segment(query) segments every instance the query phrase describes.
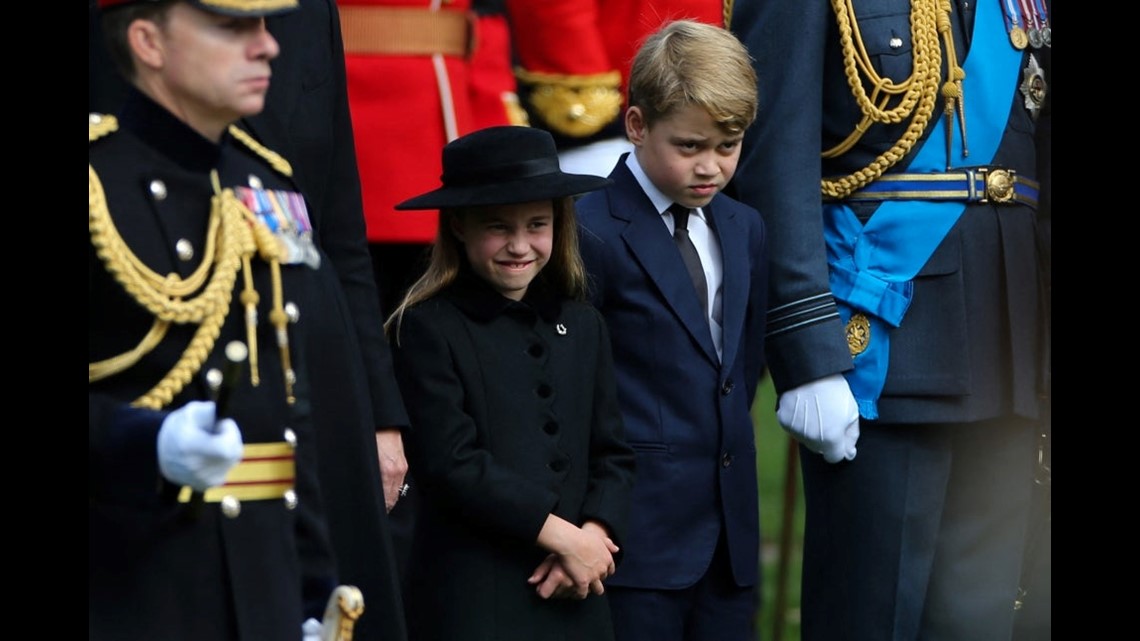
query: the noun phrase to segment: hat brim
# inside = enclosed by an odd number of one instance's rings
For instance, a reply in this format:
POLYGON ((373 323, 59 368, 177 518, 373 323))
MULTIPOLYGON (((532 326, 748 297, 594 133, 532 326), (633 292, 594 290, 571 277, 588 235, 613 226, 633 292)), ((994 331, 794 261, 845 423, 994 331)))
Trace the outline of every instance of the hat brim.
POLYGON ((515 204, 573 196, 603 188, 611 183, 611 179, 590 175, 558 173, 515 180, 465 186, 444 186, 404 201, 394 206, 396 210, 416 210, 515 204))
POLYGON ((299 0, 194 0, 194 4, 200 8, 216 14, 239 17, 266 17, 280 15, 292 12, 300 8, 299 0))
MULTIPOLYGON (((263 17, 279 15, 291 12, 300 8, 299 0, 190 0, 189 4, 212 14, 240 17, 263 17)), ((141 0, 99 0, 98 8, 103 11, 114 9, 118 7, 138 4, 141 0)))

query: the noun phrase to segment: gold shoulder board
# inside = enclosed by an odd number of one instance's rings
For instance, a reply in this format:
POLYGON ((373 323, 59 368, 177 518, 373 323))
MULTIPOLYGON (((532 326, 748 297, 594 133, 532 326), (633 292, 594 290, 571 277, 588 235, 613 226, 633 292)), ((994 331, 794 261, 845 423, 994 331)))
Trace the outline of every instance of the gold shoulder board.
POLYGON ((581 75, 570 75, 529 71, 522 68, 515 68, 515 75, 518 81, 531 87, 528 104, 540 115, 550 129, 563 135, 582 138, 596 134, 621 114, 622 96, 620 91, 621 73, 615 70, 597 74, 581 75))
POLYGON ((95 113, 89 113, 89 143, 117 130, 118 127, 117 120, 114 116, 110 115, 95 113))

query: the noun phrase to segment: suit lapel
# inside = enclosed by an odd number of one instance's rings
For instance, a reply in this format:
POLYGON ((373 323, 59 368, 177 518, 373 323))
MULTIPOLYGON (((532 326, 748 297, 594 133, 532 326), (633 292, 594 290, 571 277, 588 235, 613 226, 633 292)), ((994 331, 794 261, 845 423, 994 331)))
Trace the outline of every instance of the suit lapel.
POLYGON ((737 221, 735 209, 729 208, 727 198, 718 194, 704 211, 712 221, 721 248, 722 262, 722 363, 729 369, 736 358, 742 337, 750 274, 746 240, 748 231, 737 221))
POLYGON ((660 217, 623 161, 610 176, 615 182, 616 188, 612 192, 613 204, 611 211, 615 217, 627 222, 622 238, 650 280, 658 289, 671 311, 675 314, 712 362, 719 364, 709 327, 679 252, 660 217))

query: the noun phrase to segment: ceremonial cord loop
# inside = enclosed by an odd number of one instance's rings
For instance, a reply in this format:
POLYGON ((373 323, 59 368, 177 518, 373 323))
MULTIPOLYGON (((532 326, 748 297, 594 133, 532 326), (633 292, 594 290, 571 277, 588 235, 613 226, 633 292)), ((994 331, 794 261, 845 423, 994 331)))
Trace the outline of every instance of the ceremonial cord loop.
MULTIPOLYGON (((961 112, 961 83, 964 73, 958 63, 950 26, 950 4, 948 0, 912 0, 910 16, 913 67, 911 75, 900 83, 881 76, 875 70, 860 33, 851 0, 830 0, 837 20, 844 61, 844 70, 849 86, 863 117, 843 141, 822 153, 822 158, 835 158, 849 151, 873 124, 898 124, 910 117, 909 125, 898 141, 864 167, 844 177, 821 180, 822 193, 827 197, 841 199, 878 178, 909 153, 929 122, 939 91, 943 52, 939 39, 943 40, 948 63, 947 79, 942 85, 941 93, 946 101, 947 113, 961 112), (872 87, 870 96, 864 86, 872 87)), ((965 117, 960 115, 964 149, 965 117)))
MULTIPOLYGON (((132 406, 159 409, 169 404, 201 369, 212 350, 230 309, 238 272, 244 272, 240 300, 244 308, 251 382, 254 387, 259 384, 256 331, 259 296, 253 282, 251 259, 255 254, 271 265, 272 309, 270 314, 280 352, 287 403, 295 403, 293 388, 296 378, 291 361, 280 264, 285 257, 284 248, 266 225, 239 200, 232 189, 221 189, 216 170, 209 175, 213 189, 203 260, 186 279, 175 273, 162 275, 149 268, 129 247, 116 228, 109 211, 103 186, 94 168, 89 163, 89 231, 93 247, 107 270, 132 298, 156 318, 150 330, 132 350, 89 364, 89 383, 100 381, 134 366, 163 340, 171 324, 198 324, 191 341, 171 370, 151 389, 132 402, 132 406)), ((91 142, 115 131, 118 125, 114 118, 107 116, 91 123, 91 142)), ((281 171, 290 170, 284 160, 258 146, 254 149, 281 171)), ((231 126, 231 131, 238 140, 254 146, 248 135, 231 126)))

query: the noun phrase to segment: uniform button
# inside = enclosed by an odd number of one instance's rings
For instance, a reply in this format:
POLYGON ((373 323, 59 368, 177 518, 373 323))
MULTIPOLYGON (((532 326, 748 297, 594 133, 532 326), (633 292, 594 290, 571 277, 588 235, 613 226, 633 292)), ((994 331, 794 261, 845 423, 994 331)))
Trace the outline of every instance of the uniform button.
POLYGON ((283 435, 284 439, 290 447, 295 448, 297 447, 298 440, 295 432, 290 428, 285 428, 283 435))
POLYGON ((544 352, 542 345, 538 344, 533 344, 527 348, 527 352, 531 357, 536 358, 541 358, 544 352))
POLYGON ((897 37, 892 37, 889 41, 889 47, 892 49, 900 49, 903 43, 901 38, 897 37))
POLYGON ((224 376, 220 369, 214 368, 210 368, 205 375, 205 379, 210 389, 216 391, 220 389, 224 381, 224 376))
POLYGON ((550 435, 555 435, 559 430, 559 424, 555 421, 549 421, 544 424, 543 428, 544 432, 550 435))
POLYGON ((193 245, 188 239, 179 239, 176 243, 176 251, 179 258, 184 261, 189 261, 193 259, 195 253, 193 245))
POLYGON ((725 381, 722 387, 722 395, 726 396, 730 394, 734 388, 734 382, 730 379, 725 381))
POLYGON ((567 469, 568 464, 565 459, 556 459, 548 464, 549 469, 555 472, 562 472, 567 469))
POLYGON ((259 177, 252 174, 248 176, 248 183, 251 188, 256 189, 262 189, 263 185, 259 177))
POLYGON ((722 457, 722 462, 721 460, 722 467, 727 468, 731 466, 733 458, 730 453, 724 453, 722 457))
POLYGON ((550 385, 544 383, 539 385, 536 389, 536 392, 539 397, 544 399, 548 398, 552 395, 553 391, 550 385))
POLYGON ((292 489, 286 490, 283 496, 285 503, 285 505, 288 510, 292 510, 296 508, 298 503, 298 498, 295 491, 292 489))
POLYGON ((167 189, 163 181, 155 179, 151 181, 149 185, 149 190, 155 200, 160 201, 164 200, 167 195, 167 189))
POLYGON ((284 311, 288 319, 292 323, 297 323, 299 319, 299 308, 294 302, 287 302, 284 306, 284 311))
POLYGON ((239 517, 241 510, 241 504, 238 499, 231 495, 225 495, 221 502, 221 508, 224 515, 229 518, 233 519, 239 517))

